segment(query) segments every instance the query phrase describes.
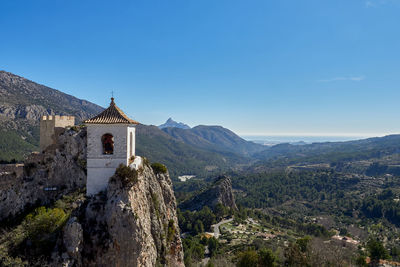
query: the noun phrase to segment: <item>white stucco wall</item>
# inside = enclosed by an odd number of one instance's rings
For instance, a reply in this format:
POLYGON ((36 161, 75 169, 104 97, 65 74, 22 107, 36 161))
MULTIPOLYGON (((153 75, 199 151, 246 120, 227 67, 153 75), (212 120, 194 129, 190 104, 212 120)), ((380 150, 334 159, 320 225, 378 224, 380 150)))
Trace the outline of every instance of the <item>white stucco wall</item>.
POLYGON ((100 192, 101 191, 106 189, 108 184, 109 178, 114 175, 115 171, 115 168, 89 168, 88 166, 87 171, 87 193, 86 193, 88 196, 96 194, 100 192))
POLYGON ((115 173, 115 169, 121 164, 128 165, 131 151, 130 146, 130 134, 132 131, 132 153, 135 154, 135 127, 131 125, 117 124, 87 124, 87 142, 88 147, 87 154, 87 195, 92 195, 97 193, 102 190, 106 189, 109 178, 115 173), (101 139, 104 134, 111 134, 114 138, 114 154, 103 154, 103 148, 101 139))

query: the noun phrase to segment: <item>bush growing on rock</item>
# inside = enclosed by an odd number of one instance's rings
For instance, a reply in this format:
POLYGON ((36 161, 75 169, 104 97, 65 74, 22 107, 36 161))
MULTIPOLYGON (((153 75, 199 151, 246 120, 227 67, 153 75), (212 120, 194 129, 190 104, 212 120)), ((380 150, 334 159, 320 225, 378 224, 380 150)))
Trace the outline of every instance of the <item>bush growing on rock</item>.
POLYGON ((138 181, 138 174, 136 170, 129 167, 123 164, 120 164, 115 173, 121 180, 122 184, 125 186, 136 184, 138 181))
POLYGON ((160 163, 152 163, 151 166, 153 170, 156 174, 163 173, 167 173, 167 170, 166 166, 160 163))
POLYGON ((27 215, 23 224, 29 239, 33 241, 39 241, 39 243, 44 235, 53 233, 59 229, 64 225, 67 220, 69 216, 62 209, 58 208, 51 208, 39 207, 33 212, 27 215))
POLYGON ((170 242, 172 241, 175 235, 176 229, 175 231, 174 220, 170 219, 172 220, 169 220, 167 234, 167 241, 170 242))

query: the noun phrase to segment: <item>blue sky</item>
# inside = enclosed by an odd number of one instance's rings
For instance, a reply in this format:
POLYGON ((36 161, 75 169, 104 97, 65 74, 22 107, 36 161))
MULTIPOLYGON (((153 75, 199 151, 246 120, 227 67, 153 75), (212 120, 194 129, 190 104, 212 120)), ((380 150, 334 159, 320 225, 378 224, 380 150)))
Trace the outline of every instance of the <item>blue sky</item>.
POLYGON ((110 93, 114 89, 117 104, 133 118, 145 124, 160 124, 170 117, 193 126, 199 124, 222 125, 240 134, 341 135, 369 136, 400 132, 400 0, 337 0, 333 1, 309 0, 242 0, 203 0, 81 1, 37 0, 33 1, 1 0, 0 5, 0 68, 106 107, 109 103, 110 93))

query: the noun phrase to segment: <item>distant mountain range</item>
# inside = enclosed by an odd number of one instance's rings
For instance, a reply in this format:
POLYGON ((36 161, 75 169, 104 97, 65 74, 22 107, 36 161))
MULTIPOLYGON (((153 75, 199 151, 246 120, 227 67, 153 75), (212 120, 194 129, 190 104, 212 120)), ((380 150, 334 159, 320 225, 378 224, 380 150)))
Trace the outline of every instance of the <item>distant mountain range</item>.
POLYGON ((158 126, 161 129, 165 128, 172 127, 183 129, 190 129, 190 127, 188 125, 181 122, 177 122, 175 121, 171 118, 169 118, 165 123, 158 126))
POLYGON ((371 138, 353 141, 339 142, 332 142, 316 143, 303 145, 281 144, 273 146, 253 155, 253 156, 259 160, 258 165, 283 166, 298 164, 339 163, 361 160, 377 159, 397 154, 400 154, 400 135, 390 135, 388 136, 371 138))

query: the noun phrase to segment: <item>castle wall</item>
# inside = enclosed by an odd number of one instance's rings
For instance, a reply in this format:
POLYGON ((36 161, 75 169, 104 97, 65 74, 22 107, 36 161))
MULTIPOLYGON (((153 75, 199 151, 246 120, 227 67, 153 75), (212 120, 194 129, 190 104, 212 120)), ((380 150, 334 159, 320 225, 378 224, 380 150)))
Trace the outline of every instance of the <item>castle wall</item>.
POLYGON ((43 151, 49 146, 56 143, 55 137, 55 133, 57 129, 62 128, 62 129, 69 126, 73 126, 75 123, 75 117, 73 116, 62 116, 57 115, 53 116, 42 116, 40 123, 40 151, 43 151))
POLYGON ((109 178, 115 173, 115 169, 121 164, 128 165, 131 151, 135 155, 135 127, 122 124, 87 124, 87 142, 88 146, 87 155, 87 195, 93 195, 107 188, 109 178), (104 134, 111 134, 114 138, 114 154, 103 154, 103 148, 101 139, 104 134), (132 148, 131 150, 130 134, 132 131, 132 148))

